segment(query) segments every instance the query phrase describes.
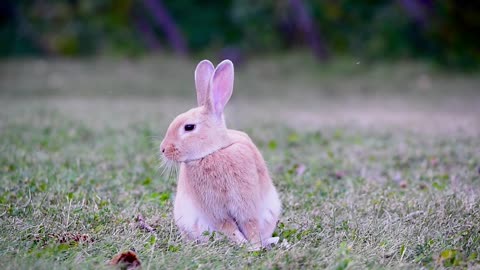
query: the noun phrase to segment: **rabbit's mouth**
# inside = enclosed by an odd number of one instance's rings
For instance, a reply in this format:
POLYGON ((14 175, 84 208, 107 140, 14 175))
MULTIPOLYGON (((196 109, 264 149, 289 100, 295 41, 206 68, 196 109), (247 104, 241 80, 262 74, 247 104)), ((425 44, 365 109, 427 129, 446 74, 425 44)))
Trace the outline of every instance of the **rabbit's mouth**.
POLYGON ((180 155, 180 151, 174 146, 170 146, 172 147, 167 147, 161 150, 164 157, 169 160, 171 161, 178 162, 182 162, 180 155))

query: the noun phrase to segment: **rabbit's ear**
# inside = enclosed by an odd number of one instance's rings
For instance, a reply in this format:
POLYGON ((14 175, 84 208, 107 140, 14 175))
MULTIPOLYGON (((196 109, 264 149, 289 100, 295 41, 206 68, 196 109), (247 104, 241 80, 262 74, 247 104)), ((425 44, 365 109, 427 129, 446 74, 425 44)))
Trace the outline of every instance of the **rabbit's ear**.
POLYGON ((210 107, 213 111, 215 113, 219 115, 223 113, 224 108, 231 96, 233 91, 234 79, 234 68, 233 63, 229 60, 224 60, 217 66, 211 79, 210 84, 210 107))
POLYGON ((209 85, 212 75, 214 71, 214 67, 212 63, 208 60, 202 60, 197 66, 195 70, 195 84, 197 95, 197 100, 198 106, 202 106, 207 102, 207 98, 209 94, 209 85))

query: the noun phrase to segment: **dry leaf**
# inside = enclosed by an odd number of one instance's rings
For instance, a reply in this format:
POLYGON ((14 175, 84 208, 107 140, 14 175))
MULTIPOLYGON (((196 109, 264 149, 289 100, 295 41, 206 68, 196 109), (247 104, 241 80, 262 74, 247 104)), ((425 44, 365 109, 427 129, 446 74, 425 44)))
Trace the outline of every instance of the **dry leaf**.
POLYGON ((420 190, 424 190, 427 189, 427 185, 423 183, 420 183, 419 186, 420 190))
POLYGON ((331 174, 331 175, 338 180, 340 180, 345 177, 345 173, 341 171, 337 171, 331 174))
POLYGON ((141 263, 136 253, 135 252, 130 250, 130 251, 123 252, 118 254, 112 258, 109 264, 113 266, 117 266, 121 269, 132 270, 141 268, 141 263))

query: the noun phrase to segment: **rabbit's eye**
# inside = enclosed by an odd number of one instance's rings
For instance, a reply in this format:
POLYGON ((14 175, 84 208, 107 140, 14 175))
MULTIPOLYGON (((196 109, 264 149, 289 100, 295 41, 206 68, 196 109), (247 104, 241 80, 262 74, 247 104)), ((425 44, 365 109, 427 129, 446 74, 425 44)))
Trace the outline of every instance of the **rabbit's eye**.
POLYGON ((193 124, 188 124, 184 126, 184 130, 187 131, 191 131, 195 129, 195 125, 193 124))

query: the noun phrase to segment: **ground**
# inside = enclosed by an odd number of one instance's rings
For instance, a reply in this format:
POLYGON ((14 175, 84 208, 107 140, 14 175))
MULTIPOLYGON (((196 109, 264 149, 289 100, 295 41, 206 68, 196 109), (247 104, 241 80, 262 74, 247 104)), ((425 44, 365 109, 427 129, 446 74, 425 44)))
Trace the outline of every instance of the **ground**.
POLYGON ((107 262, 118 253, 132 249, 136 251, 144 269, 171 268, 289 268, 323 268, 338 269, 363 268, 480 267, 480 100, 478 93, 480 78, 477 74, 464 75, 440 70, 418 63, 364 63, 358 60, 340 59, 329 65, 319 65, 306 56, 296 55, 264 60, 253 60, 236 68, 236 87, 226 115, 229 126, 249 133, 264 155, 281 198, 284 210, 275 234, 280 237, 280 243, 269 251, 251 252, 222 240, 213 240, 201 246, 182 242, 172 219, 172 202, 175 195, 175 175, 161 172, 158 146, 172 117, 194 106, 193 73, 195 62, 160 55, 143 59, 27 60, 3 62, 0 67, 0 248, 3 257, 0 264, 1 269, 20 269, 107 268, 107 262))

